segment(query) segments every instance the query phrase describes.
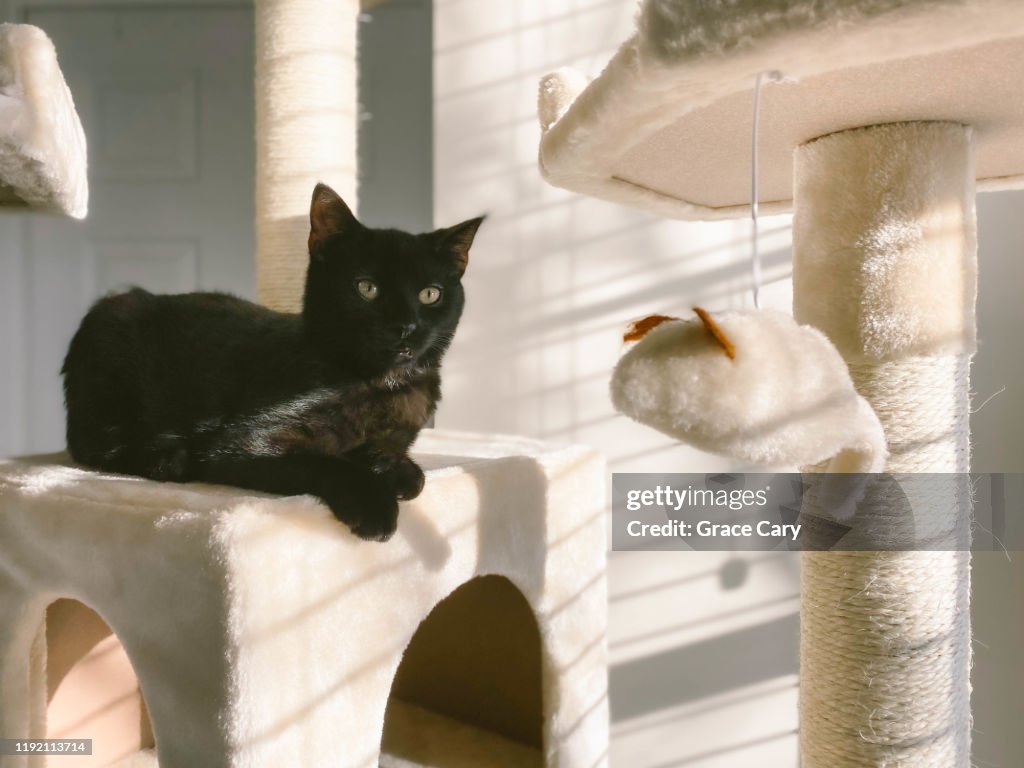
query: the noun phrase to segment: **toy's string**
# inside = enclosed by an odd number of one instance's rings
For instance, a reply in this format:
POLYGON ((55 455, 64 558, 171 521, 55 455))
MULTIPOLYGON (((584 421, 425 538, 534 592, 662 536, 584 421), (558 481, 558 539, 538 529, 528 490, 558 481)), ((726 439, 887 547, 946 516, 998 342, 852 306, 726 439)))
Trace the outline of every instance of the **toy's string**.
POLYGON ((752 227, 751 258, 753 302, 756 309, 760 309, 760 291, 762 280, 759 250, 758 211, 759 194, 758 187, 759 172, 758 143, 761 79, 766 76, 773 81, 779 81, 783 75, 778 71, 774 70, 766 72, 760 72, 756 75, 754 91, 751 142, 751 211, 752 227))
POLYGON ((759 72, 756 76, 754 90, 751 142, 751 217, 752 221, 751 250, 752 286, 754 308, 760 310, 761 265, 758 247, 759 242, 758 223, 758 202, 759 198, 758 183, 758 141, 760 89, 763 73, 759 72))

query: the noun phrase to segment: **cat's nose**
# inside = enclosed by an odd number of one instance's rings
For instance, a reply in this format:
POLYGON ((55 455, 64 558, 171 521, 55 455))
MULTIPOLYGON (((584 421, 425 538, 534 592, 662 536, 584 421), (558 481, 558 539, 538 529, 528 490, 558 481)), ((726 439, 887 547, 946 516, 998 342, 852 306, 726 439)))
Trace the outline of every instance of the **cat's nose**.
POLYGON ((418 326, 416 323, 408 323, 400 326, 400 338, 404 340, 408 339, 416 330, 418 326))

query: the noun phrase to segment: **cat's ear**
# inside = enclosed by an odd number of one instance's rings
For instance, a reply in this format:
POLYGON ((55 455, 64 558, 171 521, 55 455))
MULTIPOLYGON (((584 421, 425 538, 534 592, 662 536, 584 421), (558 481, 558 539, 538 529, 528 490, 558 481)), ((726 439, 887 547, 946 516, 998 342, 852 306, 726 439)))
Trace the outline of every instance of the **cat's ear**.
POLYGON ((310 209, 310 230, 308 245, 310 255, 314 255, 318 252, 320 244, 329 236, 341 233, 348 233, 361 226, 342 198, 331 187, 319 182, 313 191, 310 209))
POLYGON ((452 258, 460 275, 464 274, 468 265, 469 251, 479 227, 486 217, 481 216, 466 221, 448 228, 438 230, 433 232, 438 244, 438 248, 452 258))

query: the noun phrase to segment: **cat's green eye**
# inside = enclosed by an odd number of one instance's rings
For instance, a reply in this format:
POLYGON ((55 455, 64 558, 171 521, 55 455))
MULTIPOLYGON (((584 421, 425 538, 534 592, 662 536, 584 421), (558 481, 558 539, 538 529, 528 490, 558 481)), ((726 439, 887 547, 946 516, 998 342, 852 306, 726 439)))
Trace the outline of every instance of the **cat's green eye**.
POLYGON ((368 279, 361 279, 356 282, 356 287, 360 295, 366 300, 371 301, 377 297, 379 290, 377 284, 368 279))
POLYGON ((422 289, 419 294, 419 299, 422 304, 427 305, 435 304, 440 300, 442 291, 440 287, 432 285, 422 289))

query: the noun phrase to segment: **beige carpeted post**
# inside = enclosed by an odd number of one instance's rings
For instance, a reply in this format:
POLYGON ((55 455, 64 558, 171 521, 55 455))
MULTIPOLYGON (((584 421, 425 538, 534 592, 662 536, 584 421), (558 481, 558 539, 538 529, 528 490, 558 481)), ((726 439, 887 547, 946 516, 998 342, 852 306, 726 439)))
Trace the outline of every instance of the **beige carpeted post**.
MULTIPOLYGON (((823 329, 848 361, 856 387, 877 412, 888 437, 891 472, 963 473, 969 470, 969 362, 975 346, 976 232, 972 130, 957 123, 895 123, 832 134, 797 148, 795 157, 794 312, 797 319, 823 329)), ((801 746, 803 768, 874 766, 966 768, 970 765, 970 554, 961 546, 946 551, 805 553, 802 561, 801 746)), ((970 501, 965 477, 951 475, 927 513, 959 541, 969 540, 970 501)))
POLYGON ((309 204, 315 182, 324 180, 356 210, 357 65, 356 54, 358 1, 352 0, 257 0, 255 10, 256 60, 256 129, 257 151, 256 196, 257 236, 257 280, 259 301, 276 310, 295 311, 300 307, 306 266, 309 204))

